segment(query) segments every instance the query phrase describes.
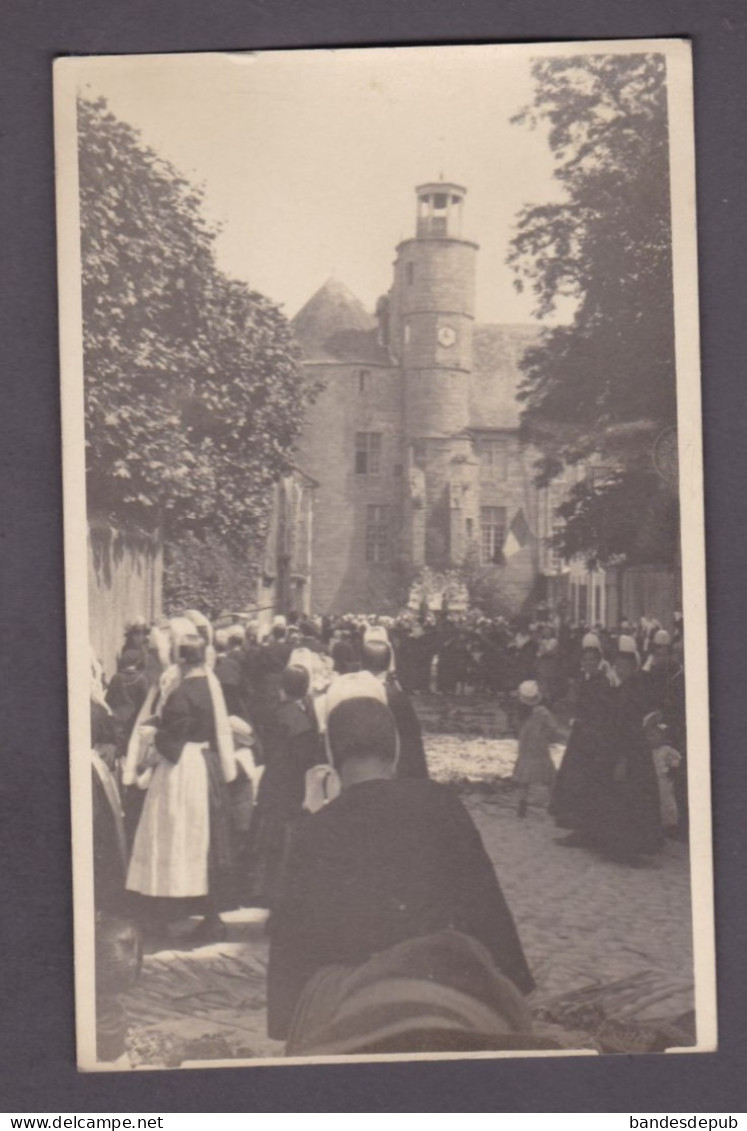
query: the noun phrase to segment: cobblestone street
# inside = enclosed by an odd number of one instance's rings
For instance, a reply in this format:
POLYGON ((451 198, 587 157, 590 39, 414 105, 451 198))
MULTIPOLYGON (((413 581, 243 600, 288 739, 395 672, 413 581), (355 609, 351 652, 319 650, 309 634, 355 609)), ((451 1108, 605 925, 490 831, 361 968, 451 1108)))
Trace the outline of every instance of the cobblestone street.
MULTIPOLYGON (((501 708, 419 702, 432 776, 454 784, 475 820, 511 907, 538 986, 530 1001, 537 1024, 566 1047, 618 1051, 647 1050, 692 1043, 693 990, 689 874, 686 846, 669 840, 661 853, 639 869, 612 863, 584 850, 557 847, 558 832, 538 797, 524 820, 517 818, 515 798, 508 779, 516 754, 516 740, 507 735, 501 708), (431 732, 440 711, 441 723, 453 733, 431 732)), ((150 1066, 183 1064, 216 1059, 282 1056, 282 1046, 265 1036, 266 912, 249 909, 228 913, 229 940, 196 950, 160 949, 147 955, 141 980, 124 1000, 132 1019, 130 1047, 132 1063, 150 1066)), ((559 762, 562 747, 553 752, 559 762)))

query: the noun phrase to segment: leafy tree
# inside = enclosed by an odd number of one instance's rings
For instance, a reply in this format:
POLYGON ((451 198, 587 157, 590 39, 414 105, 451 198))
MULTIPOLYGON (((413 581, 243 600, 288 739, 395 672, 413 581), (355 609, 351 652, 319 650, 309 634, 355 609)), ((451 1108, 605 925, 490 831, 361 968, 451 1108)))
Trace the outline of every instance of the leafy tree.
POLYGON ((555 160, 554 176, 564 188, 562 201, 526 206, 520 214, 509 257, 519 290, 527 288, 537 297, 537 314, 543 318, 556 312, 563 300, 573 303, 573 321, 545 328, 536 346, 525 353, 521 389, 523 437, 539 448, 538 481, 545 484, 561 473, 564 465, 592 458, 614 467, 616 473, 594 484, 579 484, 562 510, 567 523, 557 542, 565 556, 581 553, 600 563, 616 560, 672 560, 677 536, 677 519, 670 492, 654 471, 650 452, 655 438, 676 422, 676 398, 665 57, 645 53, 539 59, 534 64, 535 100, 514 119, 530 126, 545 125, 555 160), (648 547, 641 545, 640 528, 650 529, 652 509, 667 521, 648 547))
POLYGON ((600 484, 591 477, 573 486, 567 498, 558 508, 558 513, 567 523, 555 541, 567 557, 582 556, 591 568, 614 563, 641 564, 648 562, 671 563, 678 530, 678 507, 676 495, 655 479, 645 465, 637 468, 632 461, 629 466, 609 471, 600 484))
POLYGON ((240 610, 246 607, 248 593, 255 579, 255 572, 247 562, 230 554, 221 543, 209 535, 202 539, 188 533, 166 545, 165 552, 165 572, 168 578, 166 598, 166 613, 173 616, 188 608, 198 608, 212 618, 227 610, 240 610))
POLYGON ((495 569, 497 562, 486 565, 481 562, 480 544, 478 540, 473 540, 468 546, 463 562, 458 572, 459 577, 468 592, 470 608, 478 609, 486 615, 493 617, 502 616, 510 618, 519 614, 526 603, 526 597, 522 587, 513 582, 505 569, 495 569))
POLYGON ((204 586, 216 570, 203 564, 228 554, 249 578, 263 548, 273 482, 291 466, 293 445, 314 389, 306 383, 288 322, 269 300, 217 270, 214 252, 215 230, 204 219, 202 193, 143 143, 137 131, 108 112, 105 100, 79 99, 79 155, 87 473, 89 506, 120 524, 162 530, 167 548, 167 596, 171 580, 190 603, 210 603, 204 586), (188 559, 197 569, 193 593, 175 564, 188 559), (195 552, 195 540, 206 552, 195 552))

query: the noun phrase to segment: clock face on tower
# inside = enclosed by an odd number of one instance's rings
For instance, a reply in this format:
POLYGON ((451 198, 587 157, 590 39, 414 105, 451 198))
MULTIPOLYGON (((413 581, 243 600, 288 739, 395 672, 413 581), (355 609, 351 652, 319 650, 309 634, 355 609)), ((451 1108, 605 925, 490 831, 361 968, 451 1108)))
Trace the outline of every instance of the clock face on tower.
POLYGON ((442 326, 438 329, 437 336, 438 342, 443 347, 448 348, 454 345, 457 335, 455 329, 450 326, 442 326))

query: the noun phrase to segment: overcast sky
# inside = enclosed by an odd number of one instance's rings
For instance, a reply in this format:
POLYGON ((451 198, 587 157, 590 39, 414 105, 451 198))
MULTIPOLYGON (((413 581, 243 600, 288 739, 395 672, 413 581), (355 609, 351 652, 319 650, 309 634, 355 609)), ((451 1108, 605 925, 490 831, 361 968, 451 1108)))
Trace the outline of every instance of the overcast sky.
POLYGON ((106 96, 113 113, 141 130, 144 140, 191 179, 205 186, 208 214, 223 225, 217 248, 220 266, 283 305, 290 317, 330 275, 342 281, 372 310, 377 297, 389 288, 395 243, 414 234, 414 185, 443 176, 468 187, 464 234, 479 243, 477 316, 481 321, 530 322, 533 299, 516 294, 505 259, 516 215, 523 204, 558 199, 545 132, 510 123, 510 118, 531 99, 533 89, 528 48, 464 47, 264 52, 253 55, 112 56, 79 61, 83 93, 106 96))

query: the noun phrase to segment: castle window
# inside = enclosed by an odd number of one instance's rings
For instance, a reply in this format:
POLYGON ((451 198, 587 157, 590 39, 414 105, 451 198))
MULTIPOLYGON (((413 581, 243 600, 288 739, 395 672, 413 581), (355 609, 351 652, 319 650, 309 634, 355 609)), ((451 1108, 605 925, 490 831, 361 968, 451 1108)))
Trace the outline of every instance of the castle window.
POLYGON ((381 475, 381 433, 357 432, 355 440, 355 472, 360 475, 377 476, 381 475))
POLYGON ((388 560, 389 552, 389 508, 385 505, 374 504, 367 506, 366 517, 366 533, 365 556, 368 562, 382 563, 388 560))
POLYGON ((408 285, 412 285, 414 281, 414 268, 415 266, 413 262, 408 262, 406 265, 406 280, 408 285))
POLYGON ((478 449, 481 472, 491 478, 496 476, 505 477, 506 473, 507 455, 505 443, 502 439, 488 438, 479 441, 478 449))
POLYGON ((474 533, 474 524, 473 519, 469 518, 466 521, 466 538, 469 542, 473 539, 474 533))
POLYGON ((366 390, 367 379, 369 375, 369 370, 360 370, 358 377, 359 387, 359 392, 362 393, 366 390))
POLYGON ((481 507, 481 564, 486 565, 500 562, 505 539, 506 523, 506 507, 481 507))
POLYGON ((406 323, 404 327, 404 340, 405 344, 409 344, 411 337, 411 328, 409 324, 410 323, 406 323))

